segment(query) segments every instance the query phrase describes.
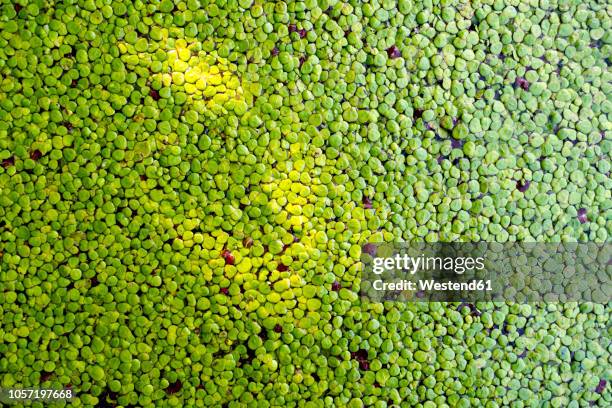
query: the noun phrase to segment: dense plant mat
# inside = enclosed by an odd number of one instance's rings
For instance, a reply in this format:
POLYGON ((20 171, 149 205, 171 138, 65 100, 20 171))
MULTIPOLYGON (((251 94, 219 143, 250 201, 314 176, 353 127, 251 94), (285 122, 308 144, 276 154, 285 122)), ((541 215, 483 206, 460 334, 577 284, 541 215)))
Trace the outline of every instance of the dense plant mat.
POLYGON ((556 241, 609 242, 611 230, 611 6, 595 0, 487 1, 225 1, 3 0, 0 19, 0 388, 72 388, 76 398, 56 406, 231 407, 557 407, 610 406, 610 306, 590 303, 365 303, 359 299, 361 246, 368 242, 429 241, 556 241))

